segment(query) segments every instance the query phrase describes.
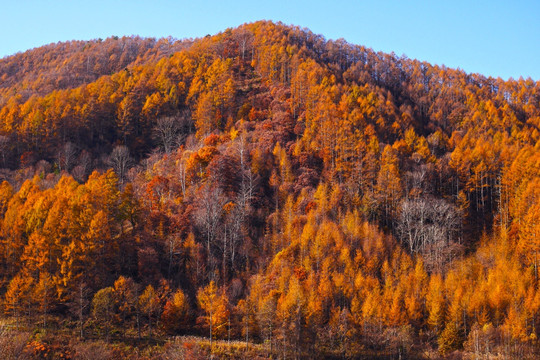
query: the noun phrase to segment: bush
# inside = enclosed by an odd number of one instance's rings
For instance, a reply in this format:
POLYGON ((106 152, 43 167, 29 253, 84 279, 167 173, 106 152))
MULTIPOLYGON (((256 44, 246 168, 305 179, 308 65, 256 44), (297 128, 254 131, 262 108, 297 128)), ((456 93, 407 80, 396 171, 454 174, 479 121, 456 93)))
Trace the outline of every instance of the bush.
POLYGON ((29 354, 26 351, 26 347, 28 343, 30 338, 30 334, 22 332, 18 332, 9 330, 3 327, 0 327, 0 358, 5 360, 18 359, 26 359, 30 358, 29 354))

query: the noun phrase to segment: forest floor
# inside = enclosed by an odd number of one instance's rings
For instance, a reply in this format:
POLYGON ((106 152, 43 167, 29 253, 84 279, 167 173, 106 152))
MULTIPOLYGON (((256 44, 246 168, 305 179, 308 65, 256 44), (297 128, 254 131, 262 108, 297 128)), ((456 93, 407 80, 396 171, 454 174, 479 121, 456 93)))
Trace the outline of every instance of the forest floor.
POLYGON ((27 319, 0 318, 0 358, 17 360, 30 359, 83 359, 94 360, 117 359, 131 359, 135 360, 150 359, 176 360, 207 359, 362 359, 395 359, 438 358, 436 354, 427 353, 412 355, 411 353, 404 355, 366 350, 358 352, 354 355, 339 353, 323 353, 313 350, 296 351, 290 348, 285 349, 275 344, 271 348, 269 343, 258 343, 235 340, 211 340, 207 337, 188 335, 184 336, 150 335, 145 332, 139 340, 136 330, 131 328, 124 332, 120 329, 113 329, 108 336, 88 332, 83 340, 77 335, 72 323, 63 327, 53 320, 44 328, 38 319, 31 321, 27 319))

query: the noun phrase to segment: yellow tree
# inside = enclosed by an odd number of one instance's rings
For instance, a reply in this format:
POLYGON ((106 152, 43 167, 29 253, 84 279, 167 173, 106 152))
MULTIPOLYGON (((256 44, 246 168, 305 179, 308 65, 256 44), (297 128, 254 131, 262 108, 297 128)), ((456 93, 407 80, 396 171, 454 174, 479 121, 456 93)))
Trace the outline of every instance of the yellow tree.
POLYGON ((56 264, 56 258, 53 258, 52 254, 54 247, 54 238, 44 235, 42 231, 37 231, 30 234, 28 242, 22 255, 21 260, 24 265, 24 273, 37 279, 40 272, 44 271, 49 272, 53 271, 53 268, 56 264))
POLYGON ((426 296, 429 277, 425 271, 422 260, 418 259, 415 265, 414 270, 409 273, 407 279, 403 281, 406 288, 405 292, 406 292, 404 301, 409 321, 417 325, 420 325, 422 320, 425 307, 424 302, 426 296))
POLYGON ((146 315, 148 321, 149 333, 152 337, 152 319, 157 318, 160 307, 159 298, 153 286, 149 284, 141 295, 138 300, 141 311, 146 314, 146 315))
POLYGON ((3 181, 0 185, 0 216, 3 217, 8 207, 9 200, 13 197, 14 193, 14 192, 13 188, 9 182, 5 181, 3 181))
POLYGON ((209 328, 211 347, 214 336, 217 337, 221 337, 225 333, 229 317, 228 301, 224 290, 219 291, 214 281, 211 281, 209 285, 198 290, 197 296, 198 304, 205 314, 202 319, 209 328))
POLYGON ((19 274, 12 278, 7 288, 7 290, 4 296, 4 309, 7 314, 10 314, 16 318, 17 325, 22 312, 28 309, 32 298, 30 293, 33 285, 33 279, 19 274))
MULTIPOLYGON (((536 281, 538 281, 538 268, 540 264, 540 195, 538 198, 538 202, 530 206, 528 211, 521 222, 519 228, 518 252, 525 261, 525 264, 533 267, 536 281)), ((536 180, 534 186, 537 190, 540 190, 540 178, 536 180)))
POLYGON ((429 314, 427 324, 437 332, 442 331, 444 325, 445 315, 445 309, 444 286, 442 278, 440 274, 436 274, 431 277, 429 284, 428 291, 426 295, 426 306, 429 314))
POLYGON ((161 318, 162 323, 165 330, 170 333, 186 330, 190 319, 190 312, 188 299, 182 290, 178 289, 166 303, 161 318))
MULTIPOLYGON (((273 335, 276 324, 276 319, 277 301, 279 294, 276 290, 271 290, 270 292, 260 293, 255 296, 258 296, 257 310, 253 317, 257 320, 258 329, 262 338, 270 343, 270 350, 273 346, 273 335)), ((248 321, 246 329, 249 329, 250 323, 248 321)), ((256 290, 260 292, 260 288, 256 290)), ((245 320, 249 321, 249 319, 245 320)))
POLYGON ((460 334, 459 330, 455 322, 449 321, 442 332, 438 338, 439 351, 444 355, 454 350, 458 349, 461 345, 463 341, 460 334))
POLYGON ((306 276, 304 269, 297 268, 294 275, 288 279, 288 288, 282 292, 277 305, 277 313, 279 321, 281 324, 281 333, 282 341, 286 344, 292 345, 294 350, 298 351, 303 344, 309 343, 306 338, 308 334, 305 331, 307 308, 306 292, 301 282, 306 276))
POLYGON ((40 274, 39 282, 36 284, 33 295, 37 301, 41 313, 43 325, 45 329, 47 326, 47 316, 51 308, 51 306, 55 298, 56 293, 54 285, 53 280, 50 274, 44 272, 40 274))
POLYGON ((376 197, 381 207, 383 218, 383 223, 388 227, 395 216, 398 203, 401 196, 402 187, 401 186, 401 180, 399 172, 397 156, 391 146, 387 145, 383 150, 381 158, 380 167, 377 178, 376 197))
POLYGON ((108 341, 109 339, 111 324, 111 317, 114 316, 115 310, 114 296, 112 287, 107 287, 99 290, 94 296, 92 302, 92 314, 99 324, 102 326, 105 333, 106 340, 108 341))
POLYGON ((137 285, 131 278, 127 278, 121 275, 114 283, 113 288, 113 292, 115 303, 119 313, 120 317, 120 325, 122 326, 124 337, 125 335, 125 330, 128 325, 126 322, 129 317, 133 315, 133 313, 137 307, 137 300, 138 300, 136 295, 137 289, 136 290, 137 285))

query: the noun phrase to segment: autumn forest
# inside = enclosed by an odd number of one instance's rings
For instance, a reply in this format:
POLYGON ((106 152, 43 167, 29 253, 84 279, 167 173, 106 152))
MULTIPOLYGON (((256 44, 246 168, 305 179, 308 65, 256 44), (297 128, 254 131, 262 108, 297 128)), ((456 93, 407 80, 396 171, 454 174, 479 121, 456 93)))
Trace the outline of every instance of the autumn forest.
POLYGON ((0 357, 6 359, 271 359, 418 359, 534 359, 540 357, 540 81, 522 78, 505 81, 376 51, 340 40, 328 40, 303 28, 263 20, 199 39, 120 37, 52 44, 0 59, 0 357))

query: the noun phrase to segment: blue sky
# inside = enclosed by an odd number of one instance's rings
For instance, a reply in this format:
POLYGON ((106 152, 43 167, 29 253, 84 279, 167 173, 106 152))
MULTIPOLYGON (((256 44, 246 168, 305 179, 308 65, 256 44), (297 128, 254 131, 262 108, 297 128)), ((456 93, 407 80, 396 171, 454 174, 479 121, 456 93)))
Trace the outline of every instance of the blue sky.
POLYGON ((305 27, 330 39, 343 38, 351 43, 364 45, 378 51, 391 52, 428 62, 505 79, 522 76, 540 80, 540 0, 477 0, 431 1, 405 0, 357 1, 330 0, 326 1, 282 0, 249 1, 203 0, 182 1, 102 0, 85 1, 51 0, 19 0, 2 3, 2 20, 0 24, 0 57, 53 42, 72 40, 86 40, 111 36, 134 35, 157 37, 172 36, 176 38, 198 37, 219 32, 229 27, 235 27, 243 23, 266 19, 305 27))

